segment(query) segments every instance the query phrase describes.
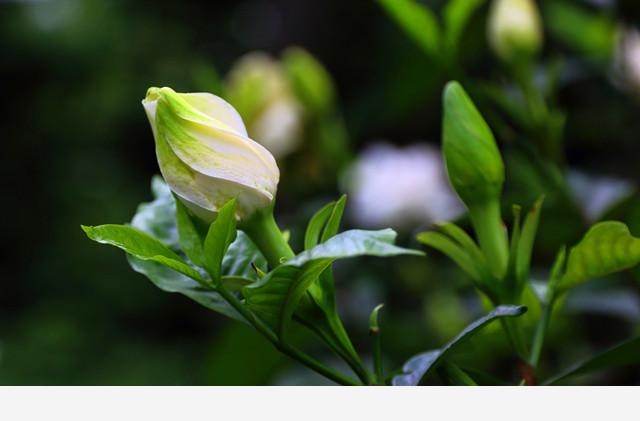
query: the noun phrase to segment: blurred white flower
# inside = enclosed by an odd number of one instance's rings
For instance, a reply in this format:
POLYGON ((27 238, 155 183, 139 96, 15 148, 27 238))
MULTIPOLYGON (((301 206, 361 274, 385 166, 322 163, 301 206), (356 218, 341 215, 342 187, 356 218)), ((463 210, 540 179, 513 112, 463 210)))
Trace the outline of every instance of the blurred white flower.
POLYGON ((614 67, 616 82, 624 88, 633 91, 637 94, 640 94, 640 32, 635 29, 625 29, 619 39, 616 50, 614 67))
POLYGON ((437 148, 421 144, 416 144, 400 148, 384 143, 375 143, 366 149, 347 173, 344 186, 349 193, 353 217, 359 224, 371 227, 391 226, 397 228, 409 228, 417 224, 429 224, 440 221, 454 219, 465 210, 448 183, 441 154, 437 148))
POLYGON ((611 177, 597 176, 580 172, 572 169, 568 174, 568 181, 571 191, 588 221, 593 222, 597 221, 607 210, 634 192, 634 187, 632 183, 626 180, 611 177))
POLYGON ((280 62, 264 52, 251 52, 239 59, 230 71, 227 82, 227 94, 230 102, 239 111, 246 123, 249 135, 264 146, 277 158, 281 158, 298 148, 303 130, 303 120, 302 109, 295 96, 286 73, 280 62))

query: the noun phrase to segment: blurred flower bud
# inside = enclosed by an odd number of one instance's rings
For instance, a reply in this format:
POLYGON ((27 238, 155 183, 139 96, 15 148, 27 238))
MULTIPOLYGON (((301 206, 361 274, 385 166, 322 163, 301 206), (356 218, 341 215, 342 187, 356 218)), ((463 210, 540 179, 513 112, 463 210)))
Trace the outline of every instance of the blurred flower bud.
POLYGON ((539 13, 533 0, 493 0, 488 21, 488 36, 489 42, 496 55, 501 59, 507 62, 513 62, 521 58, 532 57, 539 51, 542 43, 542 31, 539 13))
POLYGON ((615 70, 616 82, 623 88, 640 95, 640 33, 634 29, 625 29, 619 39, 615 56, 615 70))
POLYGON ((448 184, 440 152, 437 148, 422 144, 415 144, 400 148, 384 143, 376 143, 366 148, 347 173, 345 180, 345 186, 349 194, 352 205, 353 217, 360 225, 376 228, 390 226, 396 228, 410 228, 418 224, 426 225, 436 222, 456 219, 464 210, 459 200, 448 184))
POLYGON ((335 97, 335 90, 330 76, 327 71, 318 60, 302 48, 293 47, 286 50, 283 56, 282 63, 286 70, 296 95, 302 105, 308 113, 315 114, 325 115, 332 110, 335 97))
POLYGON ((286 72, 280 63, 265 53, 253 52, 244 56, 234 65, 229 74, 226 85, 226 92, 230 103, 234 105, 247 123, 248 131, 252 138, 263 145, 277 158, 282 158, 297 148, 303 131, 302 110, 293 92, 286 72))
POLYGON ((251 215, 257 210, 270 206, 275 196, 279 179, 279 170, 272 155, 263 147, 249 138, 242 120, 234 108, 217 96, 207 93, 177 93, 168 87, 158 88, 153 87, 148 90, 146 97, 142 102, 150 122, 155 140, 157 158, 162 175, 172 190, 195 215, 208 222, 213 220, 219 208, 232 198, 237 198, 237 217, 241 219, 251 215))
POLYGON ((443 96, 444 117, 443 122, 443 151, 449 178, 455 190, 467 206, 477 203, 498 199, 501 193, 504 180, 504 168, 502 159, 491 130, 460 84, 456 82, 449 82, 445 88, 443 96))

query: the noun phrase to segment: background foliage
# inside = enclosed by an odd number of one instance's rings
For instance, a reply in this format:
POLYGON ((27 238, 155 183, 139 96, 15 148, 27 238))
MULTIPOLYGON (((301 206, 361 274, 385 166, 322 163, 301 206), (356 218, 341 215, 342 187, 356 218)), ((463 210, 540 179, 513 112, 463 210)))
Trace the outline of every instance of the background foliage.
MULTIPOLYGON (((171 86, 180 91, 219 91, 226 74, 242 54, 259 49, 279 57, 288 46, 303 46, 325 66, 334 82, 350 151, 355 155, 380 138, 397 145, 420 143, 437 146, 440 138, 441 92, 445 81, 464 75, 472 80, 502 83, 509 77, 489 50, 485 35, 488 5, 483 1, 462 34, 457 54, 459 65, 444 69, 432 46, 414 40, 395 25, 378 3, 369 1, 298 2, 293 0, 205 1, 173 2, 166 1, 26 0, 0 2, 0 77, 4 85, 0 109, 3 151, 0 157, 2 202, 3 274, 0 283, 0 384, 315 384, 322 380, 283 357, 248 327, 222 318, 176 294, 164 294, 129 268, 121 252, 88 242, 79 223, 128 222, 139 202, 150 200, 149 180, 157 171, 152 136, 140 103, 148 86, 171 86)), ((616 82, 613 45, 605 41, 619 25, 639 25, 640 4, 633 1, 574 1, 592 20, 586 22, 563 9, 564 1, 539 1, 545 29, 544 63, 562 62, 556 101, 567 116, 564 145, 566 168, 588 174, 626 179, 634 188, 640 181, 638 166, 640 124, 638 95, 616 82)), ((381 315, 386 366, 399 366, 411 355, 441 346, 484 311, 467 278, 440 254, 430 251, 428 260, 411 257, 363 261, 336 267, 339 307, 359 350, 368 350, 367 317, 378 302, 387 303, 381 315)), ((579 288, 569 296, 561 318, 551 328, 543 369, 554 372, 638 332, 640 272, 635 270, 579 288)), ((295 155, 282 165, 283 180, 276 213, 296 244, 300 244, 306 219, 326 201, 337 199, 344 189, 337 170, 316 172, 312 183, 300 184, 315 161, 307 155, 295 155)), ((578 200, 571 205, 553 200, 545 202, 533 263, 547 268, 561 244, 574 244, 585 233, 588 217, 578 200)), ((509 376, 515 368, 498 327, 484 330, 458 358, 509 376)), ((529 206, 544 189, 514 153, 507 161, 509 201, 529 206)), ((608 214, 627 223, 635 236, 640 236, 640 198, 634 192, 608 210, 608 214)), ((610 371, 576 381, 594 383, 638 383, 638 368, 610 371)), ((492 125, 503 119, 487 97, 478 96, 479 107, 492 125)), ((425 226, 414 225, 401 232, 400 244, 419 247, 411 238, 425 226)), ((512 140, 508 127, 496 136, 507 151, 512 140)), ((579 194, 593 197, 595 182, 586 182, 579 194)), ((428 1, 436 16, 446 2, 428 1)), ((346 225, 356 226, 357 215, 347 212, 352 218, 346 225)), ((532 274, 544 280, 545 272, 532 274)))

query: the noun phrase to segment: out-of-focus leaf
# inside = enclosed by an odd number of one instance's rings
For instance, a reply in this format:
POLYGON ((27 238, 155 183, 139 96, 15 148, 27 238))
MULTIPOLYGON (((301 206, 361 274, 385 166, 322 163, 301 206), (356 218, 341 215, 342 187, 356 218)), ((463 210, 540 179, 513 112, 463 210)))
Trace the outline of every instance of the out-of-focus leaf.
POLYGON ((219 282, 222 275, 222 264, 224 256, 231 243, 236 239, 236 229, 235 208, 236 204, 235 199, 232 199, 219 209, 216 219, 211 224, 204 242, 204 259, 205 267, 215 283, 219 282))
POLYGON ((596 371, 613 368, 640 364, 640 337, 636 337, 622 342, 592 357, 573 366, 544 382, 545 385, 551 385, 571 377, 590 373, 596 371))
POLYGON ((623 223, 615 221, 605 221, 592 226, 580 242, 570 250, 565 271, 555 287, 560 291, 564 291, 591 279, 599 277, 630 268, 640 263, 640 239, 632 236, 627 226, 623 223))
POLYGON ((205 282, 202 276, 179 257, 179 256, 158 240, 150 236, 144 232, 130 226, 111 224, 107 224, 93 227, 82 226, 82 228, 90 239, 103 244, 109 244, 124 250, 125 252, 142 260, 148 260, 157 262, 200 282, 205 282))
POLYGON ((436 249, 443 253, 453 260, 456 264, 476 282, 482 283, 483 279, 478 267, 470 255, 461 245, 457 244, 452 240, 446 236, 440 233, 431 231, 418 234, 416 239, 420 242, 436 249))
POLYGON ((473 322, 442 348, 430 351, 414 356, 405 363, 403 367, 403 374, 394 377, 392 383, 395 386, 414 386, 419 384, 422 379, 426 377, 451 353, 458 347, 467 341, 476 333, 485 326, 491 322, 500 318, 520 316, 526 312, 526 307, 522 306, 498 306, 487 315, 473 322))
POLYGON ((434 56, 440 52, 440 31, 437 19, 433 12, 427 7, 413 0, 377 0, 386 12, 407 35, 412 39, 429 55, 434 56))
POLYGON ((328 113, 333 107, 335 95, 335 90, 330 75, 318 60, 301 48, 293 47, 286 50, 283 55, 282 60, 283 65, 289 77, 295 93, 301 104, 308 110, 310 114, 318 114, 322 115, 328 113))
POLYGON ((160 289, 167 292, 176 292, 184 295, 192 299, 205 307, 237 320, 246 322, 244 318, 240 315, 215 291, 204 287, 188 277, 154 261, 144 260, 128 255, 129 264, 135 271, 144 275, 154 283, 160 289))
POLYGON ((539 198, 535 203, 533 207, 528 213, 524 221, 520 234, 519 241, 517 245, 516 254, 515 271, 516 279, 522 284, 526 281, 529 275, 529 270, 532 252, 539 222, 543 198, 539 198))
POLYGON ((379 332, 379 314, 380 310, 384 307, 384 304, 378 304, 372 311, 369 318, 369 328, 370 332, 375 333, 379 332))
POLYGON ((443 11, 444 29, 444 42, 446 50, 456 50, 460 38, 465 28, 467 23, 473 14, 484 1, 485 0, 450 0, 445 7, 443 11))
POLYGON ((591 13, 585 8, 566 1, 549 1, 544 3, 543 13, 545 25, 554 36, 567 45, 590 58, 599 59, 605 59, 611 56, 614 48, 617 34, 616 23, 610 18, 603 14, 591 13))

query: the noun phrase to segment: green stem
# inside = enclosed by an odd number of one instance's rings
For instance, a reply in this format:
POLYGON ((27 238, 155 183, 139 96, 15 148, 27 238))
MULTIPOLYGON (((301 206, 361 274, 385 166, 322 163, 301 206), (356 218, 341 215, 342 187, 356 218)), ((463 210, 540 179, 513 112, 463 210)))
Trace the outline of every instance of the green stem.
POLYGON ((553 307, 554 300, 552 300, 543 305, 543 306, 540 318, 538 321, 534 335, 529 359, 529 363, 534 369, 538 366, 545 337, 553 307))
POLYGON ((508 241, 505 227, 501 218, 501 214, 500 205, 498 200, 489 200, 482 203, 475 204, 469 207, 469 213, 474 230, 481 248, 489 263, 495 276, 499 279, 503 279, 507 268, 508 260, 508 241))
POLYGON ((282 261, 282 259, 287 259, 295 256, 295 254, 289 245, 278 226, 274 218, 272 207, 261 211, 257 212, 249 219, 241 223, 240 228, 246 232, 267 260, 271 268, 277 267, 282 261))
POLYGON ((223 287, 219 286, 215 290, 257 330, 264 336, 279 350, 293 359, 303 364, 311 369, 341 385, 360 385, 359 383, 348 377, 328 367, 296 348, 287 344, 281 342, 276 334, 266 324, 247 308, 231 293, 223 287))
POLYGON ((305 326, 318 336, 335 354, 344 360, 364 384, 372 384, 372 379, 370 374, 364 366, 359 358, 352 357, 347 351, 342 348, 338 342, 331 335, 331 333, 327 332, 312 322, 300 317, 294 316, 296 320, 305 326))
POLYGON ((502 318, 501 321, 502 325, 513 348, 517 355, 522 359, 526 359, 527 352, 523 333, 520 325, 519 325, 517 320, 509 318, 502 318))
POLYGON ((380 329, 373 329, 369 331, 373 339, 373 359, 375 372, 376 376, 377 384, 384 385, 384 377, 382 359, 380 329))

